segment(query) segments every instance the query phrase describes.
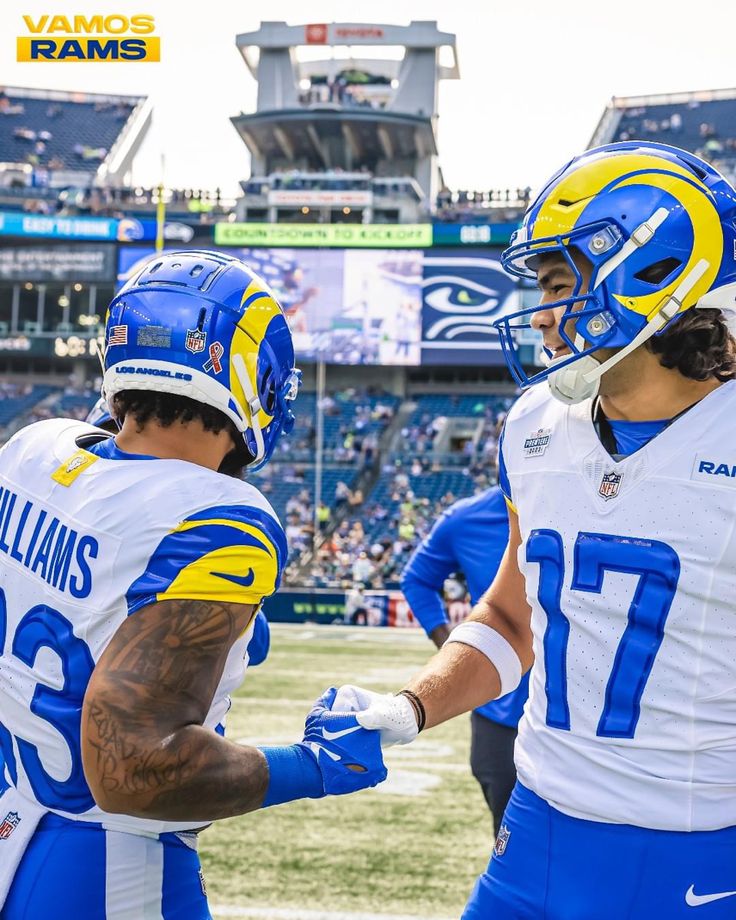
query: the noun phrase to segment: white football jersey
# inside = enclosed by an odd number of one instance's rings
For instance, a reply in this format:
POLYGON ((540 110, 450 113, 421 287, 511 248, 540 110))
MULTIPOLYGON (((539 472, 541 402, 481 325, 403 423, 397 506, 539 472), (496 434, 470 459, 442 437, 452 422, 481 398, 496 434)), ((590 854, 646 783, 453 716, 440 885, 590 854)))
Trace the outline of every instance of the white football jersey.
MULTIPOLYGON (((0 747, 7 777, 20 793, 49 810, 76 820, 103 822, 107 828, 152 834, 184 829, 185 825, 104 814, 96 807, 83 774, 80 747, 81 706, 92 669, 120 625, 143 606, 166 599, 197 599, 256 604, 276 589, 286 557, 285 535, 271 507, 253 486, 184 461, 154 459, 119 453, 110 438, 100 456, 79 447, 79 439, 100 431, 86 424, 67 420, 42 421, 20 431, 0 452, 0 747)), ((253 631, 252 623, 231 649, 205 725, 222 732, 231 692, 241 684, 247 665, 247 646, 253 631)))
POLYGON ((600 443, 592 421, 591 401, 568 407, 553 398, 546 387, 535 388, 517 402, 507 418, 502 448, 501 485, 518 514, 522 540, 518 555, 531 612, 535 658, 529 698, 519 730, 515 755, 520 781, 561 811, 585 819, 677 831, 706 830, 736 825, 736 413, 736 381, 717 388, 634 454, 615 463, 600 443))

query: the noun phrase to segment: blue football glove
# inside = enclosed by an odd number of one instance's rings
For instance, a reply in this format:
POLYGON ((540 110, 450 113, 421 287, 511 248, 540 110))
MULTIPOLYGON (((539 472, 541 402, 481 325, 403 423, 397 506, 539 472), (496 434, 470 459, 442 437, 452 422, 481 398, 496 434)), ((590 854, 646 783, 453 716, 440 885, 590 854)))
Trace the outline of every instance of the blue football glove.
POLYGON ((331 686, 317 701, 306 719, 305 732, 302 744, 308 748, 316 759, 322 777, 325 794, 339 795, 374 786, 386 779, 387 771, 382 759, 380 733, 361 727, 353 713, 331 711, 338 689, 331 686))
POLYGON ((380 732, 361 727, 354 713, 331 711, 338 690, 332 686, 317 701, 307 717, 303 741, 287 747, 261 747, 269 768, 269 782, 261 807, 270 807, 303 798, 320 798, 326 795, 341 795, 374 786, 386 779, 387 773, 381 754, 380 732))
POLYGON ((270 629, 268 621, 264 613, 259 610, 254 621, 254 631, 247 648, 249 659, 249 666, 256 666, 264 662, 269 652, 270 644, 270 629))

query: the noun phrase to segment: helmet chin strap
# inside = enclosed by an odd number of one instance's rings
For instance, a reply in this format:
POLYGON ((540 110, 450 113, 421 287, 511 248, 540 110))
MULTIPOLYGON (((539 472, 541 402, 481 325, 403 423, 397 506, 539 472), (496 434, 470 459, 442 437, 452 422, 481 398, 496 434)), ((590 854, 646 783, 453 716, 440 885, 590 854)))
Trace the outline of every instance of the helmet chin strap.
MULTIPOLYGON (((575 404, 587 399, 595 398, 598 393, 601 376, 647 341, 660 330, 681 310, 683 301, 709 268, 710 264, 707 260, 701 258, 683 279, 671 296, 667 299, 633 340, 603 362, 599 362, 593 355, 586 355, 558 370, 551 372, 547 379, 551 393, 562 402, 568 404, 575 404)), ((581 350, 586 346, 583 336, 575 335, 575 348, 581 350)), ((548 366, 551 368, 570 359, 568 355, 552 360, 548 366)))
MULTIPOLYGON (((591 355, 586 355, 574 362, 559 370, 551 372, 547 379, 550 390, 554 397, 565 404, 575 404, 587 399, 595 398, 598 392, 600 384, 600 374, 589 380, 589 375, 594 374, 601 366, 597 359, 591 355)), ((565 362, 569 356, 562 356, 551 361, 548 367, 553 368, 558 364, 565 362)), ((581 336, 576 336, 575 344, 577 348, 584 347, 584 341, 581 336)))
POLYGON ((262 408, 260 400, 254 391, 242 354, 235 354, 232 359, 238 378, 246 398, 246 409, 249 415, 249 423, 255 439, 257 453, 253 459, 252 464, 260 463, 265 454, 265 445, 262 430, 258 419, 258 415, 262 408))

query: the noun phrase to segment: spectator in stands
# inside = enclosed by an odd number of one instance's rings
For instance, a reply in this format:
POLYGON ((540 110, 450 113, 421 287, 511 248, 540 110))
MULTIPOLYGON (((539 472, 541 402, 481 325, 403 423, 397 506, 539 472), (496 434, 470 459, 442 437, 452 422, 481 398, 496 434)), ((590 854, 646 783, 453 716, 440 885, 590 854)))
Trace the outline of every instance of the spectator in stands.
POLYGON ((11 103, 10 99, 4 91, 0 91, 0 115, 9 116, 20 115, 25 114, 25 109, 22 102, 11 103))
POLYGON ((352 569, 352 576, 354 580, 359 583, 364 583, 369 581, 373 576, 375 569, 373 562, 369 559, 365 551, 361 551, 358 557, 353 564, 352 569))
POLYGON ((322 532, 326 530, 329 524, 331 517, 331 508, 322 501, 317 505, 316 513, 317 523, 320 531, 322 532))
POLYGON ((367 467, 371 466, 373 463, 377 454, 378 446, 378 437, 375 432, 369 432, 364 438, 362 442, 362 466, 367 467))
POLYGON ((394 476, 392 485, 394 489, 402 491, 406 490, 409 485, 409 478, 405 471, 400 467, 400 461, 397 461, 397 471, 394 476))
POLYGON ((344 481, 341 480, 337 482, 335 489, 335 495, 334 504, 336 509, 338 510, 347 504, 350 494, 350 490, 348 486, 344 481))
POLYGON ((348 503, 351 509, 359 507, 363 504, 364 498, 362 490, 359 487, 354 490, 350 492, 348 499, 348 503))
POLYGON ((35 131, 25 126, 13 128, 13 136, 20 139, 31 141, 35 141, 37 136, 35 131))

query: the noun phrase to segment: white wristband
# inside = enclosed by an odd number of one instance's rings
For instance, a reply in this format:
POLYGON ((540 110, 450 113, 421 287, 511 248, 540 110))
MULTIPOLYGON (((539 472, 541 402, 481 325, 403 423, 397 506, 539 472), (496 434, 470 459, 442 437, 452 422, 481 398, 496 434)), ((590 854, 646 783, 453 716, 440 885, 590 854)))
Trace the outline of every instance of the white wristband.
POLYGON ((500 696, 504 696, 518 687, 522 676, 522 667, 519 657, 509 642, 495 629, 477 621, 467 621, 460 624, 453 629, 445 643, 458 642, 474 647, 486 656, 496 669, 499 675, 501 686, 500 696))

